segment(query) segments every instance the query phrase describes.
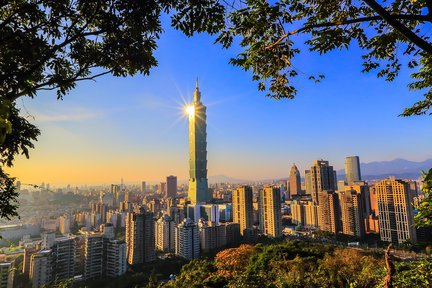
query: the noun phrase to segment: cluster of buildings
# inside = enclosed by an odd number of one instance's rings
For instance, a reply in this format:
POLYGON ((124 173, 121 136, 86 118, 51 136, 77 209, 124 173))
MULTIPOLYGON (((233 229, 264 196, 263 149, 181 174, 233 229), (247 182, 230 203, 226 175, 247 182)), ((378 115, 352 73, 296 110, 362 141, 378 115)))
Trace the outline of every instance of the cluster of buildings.
POLYGON ((346 157, 345 166, 346 180, 337 180, 336 173, 328 161, 316 160, 309 170, 305 170, 305 190, 300 189, 300 174, 295 164, 291 169, 288 182, 292 222, 300 227, 354 236, 361 240, 371 233, 379 234, 382 241, 398 244, 409 242, 416 244, 418 232, 413 224, 414 214, 413 203, 418 195, 417 183, 413 181, 396 179, 392 177, 370 184, 361 180, 360 162, 358 156, 346 157))

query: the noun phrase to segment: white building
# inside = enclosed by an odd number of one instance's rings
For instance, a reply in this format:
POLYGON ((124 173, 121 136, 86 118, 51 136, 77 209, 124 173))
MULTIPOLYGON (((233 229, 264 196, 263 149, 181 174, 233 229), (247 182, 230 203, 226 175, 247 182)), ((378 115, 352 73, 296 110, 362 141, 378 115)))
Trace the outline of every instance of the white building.
POLYGON ((160 251, 167 252, 175 252, 175 224, 171 217, 167 215, 163 215, 159 220, 155 222, 155 235, 156 249, 160 251))
POLYGON ((188 218, 181 223, 177 226, 176 230, 176 234, 175 239, 176 237, 175 252, 176 254, 189 260, 194 259, 199 257, 200 249, 199 232, 198 225, 188 218))

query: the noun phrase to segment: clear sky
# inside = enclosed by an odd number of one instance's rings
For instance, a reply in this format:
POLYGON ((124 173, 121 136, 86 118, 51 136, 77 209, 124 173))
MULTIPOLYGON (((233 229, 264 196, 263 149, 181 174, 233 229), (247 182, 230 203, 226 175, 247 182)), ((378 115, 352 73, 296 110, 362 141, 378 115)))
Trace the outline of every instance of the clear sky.
POLYGON ((315 158, 328 160, 338 169, 343 168, 344 156, 359 155, 362 162, 389 160, 400 158, 416 161, 432 158, 432 116, 406 118, 398 117, 404 108, 418 100, 420 95, 408 91, 409 71, 403 71, 395 83, 387 83, 372 74, 361 74, 361 56, 355 48, 347 52, 337 51, 325 56, 310 53, 304 49, 301 55, 294 60, 294 65, 305 74, 323 73, 327 78, 318 85, 300 76, 295 82, 300 94, 293 100, 273 100, 258 92, 250 74, 228 64, 229 58, 237 53, 237 49, 225 50, 213 43, 215 37, 204 35, 188 38, 168 28, 159 41, 156 54, 159 64, 148 77, 140 75, 124 78, 107 76, 94 82, 83 82, 62 101, 57 101, 54 93, 41 93, 38 98, 19 100, 23 112, 35 116, 33 122, 43 131, 29 160, 19 156, 11 173, 25 183, 47 182, 52 184, 119 183, 121 176, 128 182, 144 180, 161 181, 169 174, 177 175, 179 179, 187 179, 188 171, 187 118, 182 115, 185 100, 191 101, 197 75, 199 80, 203 103, 207 105, 208 161, 209 176, 222 174, 239 179, 262 179, 287 177, 291 165, 295 161, 302 174, 315 158))

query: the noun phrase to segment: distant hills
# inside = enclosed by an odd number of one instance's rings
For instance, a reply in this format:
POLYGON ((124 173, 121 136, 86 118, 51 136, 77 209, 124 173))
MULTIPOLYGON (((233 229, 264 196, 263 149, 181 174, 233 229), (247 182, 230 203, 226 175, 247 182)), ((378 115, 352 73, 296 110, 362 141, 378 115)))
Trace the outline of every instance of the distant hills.
MULTIPOLYGON (((418 179, 421 175, 421 171, 426 171, 432 168, 432 158, 421 162, 416 162, 403 159, 396 159, 389 161, 378 161, 367 163, 360 163, 362 176, 363 180, 380 179, 385 178, 391 176, 395 176, 396 178, 413 179, 418 179)), ((344 170, 338 170, 338 177, 343 178, 344 176, 344 170)))
MULTIPOLYGON (((421 171, 428 171, 432 166, 432 158, 421 162, 416 162, 403 159, 396 159, 389 161, 378 161, 367 163, 361 163, 362 180, 374 180, 383 179, 392 176, 399 178, 417 180, 421 175, 421 171)), ((225 175, 213 175, 208 178, 210 184, 219 183, 228 183, 237 184, 254 182, 259 180, 249 180, 233 178, 225 175)), ((260 179, 259 182, 271 182, 281 180, 286 180, 286 178, 279 179, 278 177, 274 179, 265 179, 267 180, 260 179)), ((343 169, 337 171, 338 179, 344 179, 345 173, 343 169)), ((188 180, 178 180, 182 184, 187 184, 188 180)), ((304 170, 300 173, 304 176, 304 170)))

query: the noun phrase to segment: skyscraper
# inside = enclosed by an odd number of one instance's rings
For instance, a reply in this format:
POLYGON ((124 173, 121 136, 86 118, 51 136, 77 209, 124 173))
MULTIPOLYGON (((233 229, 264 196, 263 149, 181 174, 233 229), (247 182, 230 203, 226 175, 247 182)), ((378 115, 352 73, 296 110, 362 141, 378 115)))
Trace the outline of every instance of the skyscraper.
POLYGON ((281 211, 280 192, 279 188, 273 187, 265 187, 259 191, 259 225, 261 233, 268 236, 275 237, 280 237, 282 234, 282 218, 281 211))
POLYGON ((140 190, 141 194, 145 194, 146 192, 146 183, 147 182, 143 181, 141 182, 141 186, 140 190))
POLYGON ((318 193, 327 190, 331 190, 335 191, 336 189, 335 172, 334 174, 333 166, 330 166, 328 161, 320 160, 315 160, 313 165, 310 169, 310 183, 311 181, 310 187, 312 199, 315 202, 319 204, 318 193))
POLYGON ((392 178, 385 179, 375 184, 375 189, 378 206, 378 214, 379 232, 382 240, 396 244, 401 244, 407 240, 414 244, 416 243, 416 232, 413 224, 413 214, 411 205, 409 201, 409 185, 407 182, 391 177, 392 178))
POLYGON ((166 178, 167 187, 167 191, 166 196, 168 197, 175 198, 177 195, 177 177, 172 175, 171 175, 166 178))
POLYGON ((187 111, 189 115, 189 159, 190 173, 188 196, 192 203, 200 203, 209 201, 211 197, 208 187, 207 170, 207 152, 206 148, 207 144, 206 139, 206 107, 201 102, 201 93, 200 93, 197 80, 193 105, 188 107, 187 111))
POLYGON ((128 213, 126 221, 126 235, 127 253, 128 263, 131 265, 155 261, 156 258, 155 249, 155 236, 154 232, 155 226, 152 212, 146 212, 144 208, 141 208, 139 213, 128 213))
POLYGON ((354 236, 363 239, 365 235, 365 229, 364 212, 363 214, 364 207, 363 198, 362 194, 351 188, 352 187, 347 186, 345 190, 338 193, 339 197, 341 211, 342 229, 342 234, 354 236))
POLYGON ((243 236, 245 229, 253 228, 253 197, 252 188, 249 186, 243 186, 239 187, 232 192, 233 217, 233 223, 240 223, 240 232, 243 236))
POLYGON ((360 161, 358 156, 350 156, 345 158, 345 172, 348 185, 352 185, 355 181, 359 181, 361 180, 360 161))
POLYGON ((293 164, 290 170, 289 179, 289 194, 292 198, 293 195, 298 195, 302 194, 301 187, 300 173, 298 169, 295 164, 293 164))
POLYGON ((320 230, 334 233, 338 233, 340 230, 340 214, 339 207, 338 196, 335 192, 330 190, 326 191, 320 191, 318 194, 319 201, 318 214, 318 222, 320 230))

